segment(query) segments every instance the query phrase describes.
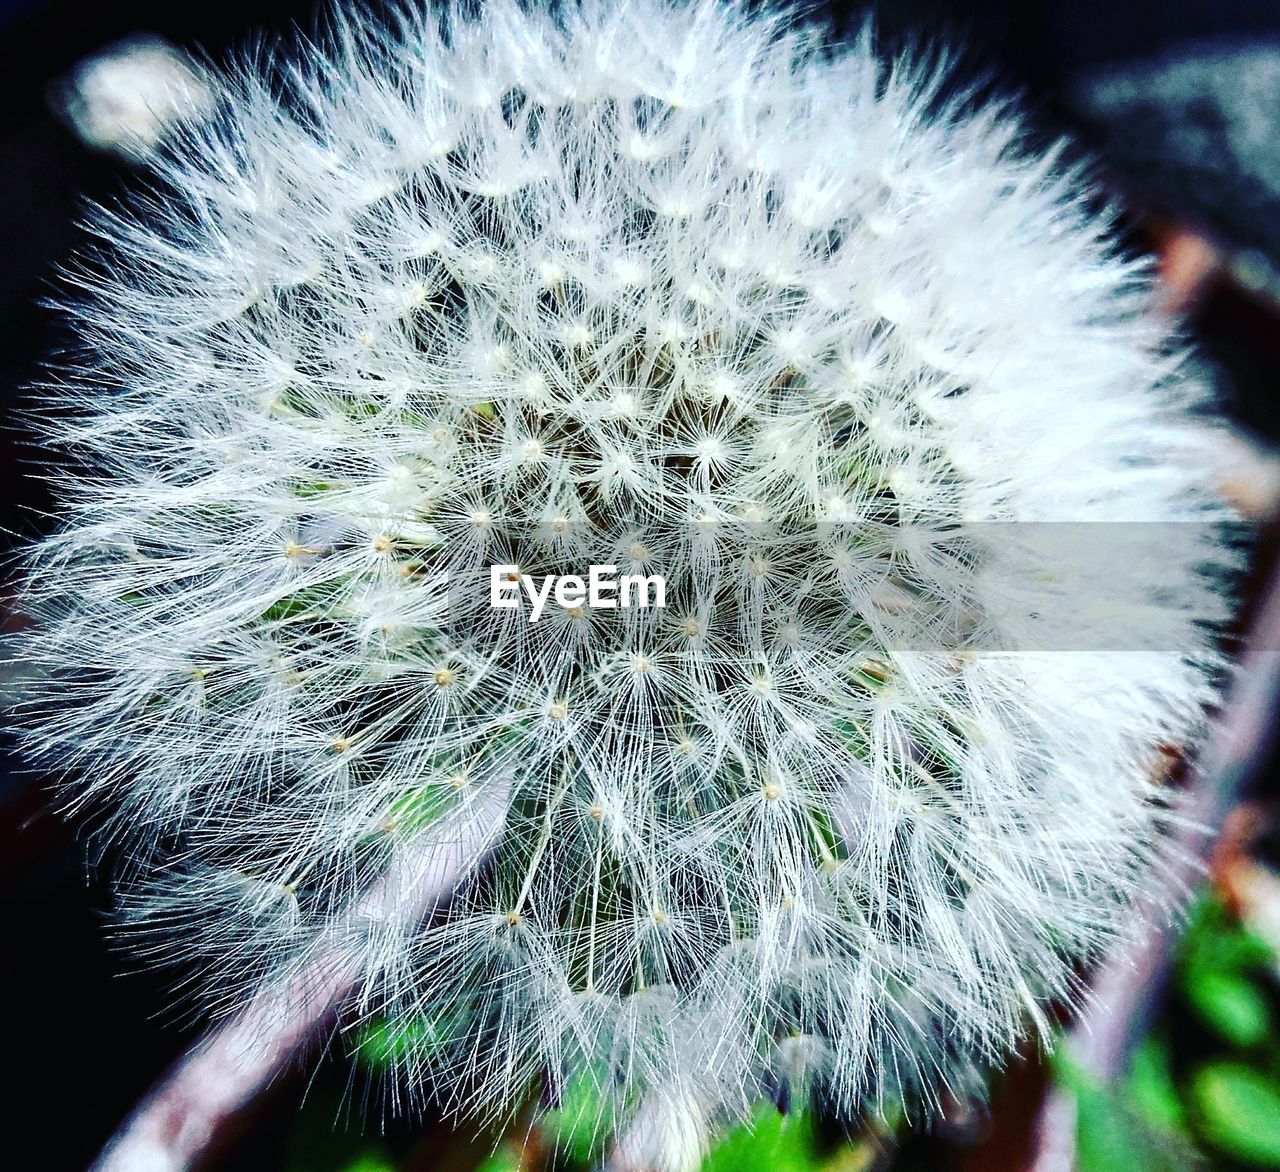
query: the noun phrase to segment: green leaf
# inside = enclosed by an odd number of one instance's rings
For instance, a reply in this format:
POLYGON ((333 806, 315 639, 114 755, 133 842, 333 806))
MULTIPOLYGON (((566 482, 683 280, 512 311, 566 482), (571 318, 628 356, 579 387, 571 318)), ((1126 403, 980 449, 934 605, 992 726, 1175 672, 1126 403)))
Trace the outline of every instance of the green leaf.
POLYGON ((812 1125, 808 1116, 802 1113, 783 1115, 771 1106, 761 1106, 755 1113, 751 1122, 734 1129, 714 1148, 703 1163, 702 1172, 810 1172, 812 1165, 812 1125))
POLYGON ((1057 1084, 1074 1096, 1076 1108, 1078 1172, 1117 1172, 1131 1169, 1143 1172, 1184 1172, 1199 1167, 1200 1161, 1192 1145, 1181 1131, 1152 1125, 1136 1104, 1131 1104, 1126 1096, 1098 1083, 1095 1078, 1077 1067, 1061 1047, 1052 1054, 1051 1067, 1057 1084))
POLYGON ((477 1168, 475 1172, 520 1172, 521 1163, 519 1154, 503 1148, 492 1154, 477 1168))
POLYGON ((362 1027, 355 1045, 355 1053, 360 1060, 375 1068, 384 1068, 403 1060, 425 1061, 440 1048, 441 1042, 438 1024, 423 1016, 393 1021, 380 1019, 362 1027))
POLYGON ((1215 1146, 1239 1160, 1263 1167, 1280 1167, 1280 1085, 1261 1072, 1238 1062, 1223 1061, 1210 1064, 1196 1072, 1191 1085, 1191 1098, 1198 1112, 1204 1136, 1215 1146))
POLYGON ((1219 898, 1207 893, 1195 902, 1189 913, 1188 920, 1178 951, 1181 966, 1188 975, 1211 970, 1241 973, 1251 968, 1268 965, 1274 957, 1273 951, 1265 941, 1238 923, 1219 898))
POLYGON ((1129 1079, 1129 1095, 1136 1109, 1155 1126, 1171 1131, 1182 1132, 1185 1128, 1185 1116, 1173 1077, 1168 1046, 1161 1040, 1149 1037, 1141 1045, 1134 1057, 1129 1079))
POLYGON ((1213 969, 1200 969, 1189 972, 1184 983, 1188 1000, 1199 1016, 1224 1039, 1236 1046, 1251 1047, 1265 1041, 1270 1032, 1271 1016, 1268 1001, 1262 990, 1244 976, 1232 972, 1213 969))
POLYGON ((559 1108, 546 1112, 542 1121, 543 1129, 560 1151, 578 1163, 590 1163, 595 1159, 612 1129, 614 1121, 612 1101, 598 1078, 587 1070, 575 1076, 564 1087, 559 1108))
POLYGON ((1081 1172, 1116 1172, 1121 1169, 1146 1169, 1151 1167, 1144 1144, 1134 1131, 1129 1120, 1110 1096, 1100 1089, 1081 1084, 1076 1090, 1077 1120, 1077 1158, 1081 1172))
POLYGON ((451 792, 437 783, 412 789, 398 797, 391 806, 389 821, 401 831, 410 832, 420 831, 436 821, 440 816, 454 805, 451 792))
POLYGON ((359 1156, 349 1163, 343 1166, 342 1172, 396 1172, 396 1164, 378 1155, 366 1153, 359 1156))

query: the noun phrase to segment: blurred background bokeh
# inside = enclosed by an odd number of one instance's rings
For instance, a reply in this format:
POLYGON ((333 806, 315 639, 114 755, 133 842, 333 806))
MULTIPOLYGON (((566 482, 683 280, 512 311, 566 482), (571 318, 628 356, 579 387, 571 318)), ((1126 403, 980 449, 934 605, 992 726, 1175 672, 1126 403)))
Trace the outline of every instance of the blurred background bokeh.
MULTIPOLYGON (((1241 437, 1223 457, 1224 485, 1259 528, 1255 565, 1243 589, 1257 608, 1274 559, 1280 440, 1280 4, 1273 0, 956 0, 951 4, 886 0, 875 12, 886 44, 962 45, 958 76, 1022 96, 1032 127, 1047 140, 1068 132, 1095 161, 1098 178, 1125 209, 1130 246, 1158 258, 1169 310, 1182 317, 1241 437)), ((1209 858, 1205 883, 1172 944, 1172 975, 1143 990, 1143 1036, 1117 1076, 1106 1082, 1064 1057, 1048 1065, 1030 1052, 994 1076, 991 1107, 980 1111, 956 1105, 926 1129, 894 1113, 850 1138, 821 1117, 780 1104, 762 1109, 755 1129, 728 1136, 707 1161, 716 1172, 903 1169, 1063 1172, 1158 1168, 1280 1168, 1280 824, 1268 716, 1254 762, 1209 858), (1071 1100, 1069 1151, 1052 1150, 1045 1130, 1050 1094, 1071 1100)), ((314 15, 312 0, 146 3, 133 0, 0 0, 0 540, 7 555, 50 526, 47 460, 21 418, 25 389, 63 341, 56 316, 39 305, 76 238, 83 201, 112 198, 137 168, 127 150, 113 149, 109 116, 128 116, 130 75, 89 72, 84 64, 119 42, 144 36, 215 59, 258 38, 268 43, 314 15)), ((54 813, 44 778, 21 770, 6 732, 0 758, 0 1166, 51 1171, 85 1168, 132 1106, 197 1035, 198 1025, 174 1015, 159 980, 111 949, 106 888, 86 869, 77 827, 54 813)), ((569 1100, 536 1132, 477 1136, 432 1119, 385 1121, 375 1099, 379 1062, 402 1040, 373 1034, 358 1040, 357 1060, 314 1058, 259 1099, 208 1153, 208 1169, 319 1172, 586 1170, 594 1161, 591 1095, 569 1100)), ((845 33, 861 27, 867 8, 810 4, 845 33)), ((5 603, 14 563, 0 558, 0 623, 17 630, 21 621, 5 603)), ((0 679, 11 688, 16 667, 0 662, 0 679)))

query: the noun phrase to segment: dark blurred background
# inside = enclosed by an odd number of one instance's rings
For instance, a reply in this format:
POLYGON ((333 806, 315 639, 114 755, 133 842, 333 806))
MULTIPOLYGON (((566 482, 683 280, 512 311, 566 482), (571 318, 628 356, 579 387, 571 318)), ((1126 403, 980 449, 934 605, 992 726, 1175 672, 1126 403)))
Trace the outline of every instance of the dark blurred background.
MULTIPOLYGON (((1229 411, 1266 445, 1280 438, 1280 323, 1275 308, 1280 268, 1280 4, 1275 0, 1017 0, 933 3, 904 0, 880 5, 876 18, 889 43, 954 43, 966 49, 962 67, 1002 91, 1021 93, 1033 123, 1045 134, 1071 133, 1097 158, 1103 179, 1129 208, 1133 247, 1164 250, 1167 263, 1190 265, 1184 300, 1203 359, 1217 370, 1229 411)), ((83 845, 51 806, 42 778, 21 772, 7 738, 0 746, 0 1023, 4 1044, 0 1061, 0 1166, 54 1171, 84 1167, 141 1094, 192 1036, 187 1025, 163 1014, 167 999, 154 976, 127 972, 126 958, 111 952, 106 930, 107 895, 83 864, 83 845)), ((80 60, 133 33, 151 33, 216 59, 253 36, 270 42, 313 16, 311 0, 227 0, 181 3, 0 0, 0 517, 0 542, 9 552, 50 525, 43 458, 17 412, 42 358, 60 345, 58 321, 40 306, 59 262, 76 246, 78 210, 86 199, 110 198, 128 181, 133 166, 119 156, 87 146, 51 105, 50 95, 80 60)), ((299 1138, 296 1085, 279 1096, 285 1108, 261 1110, 223 1166, 241 1169, 338 1169, 348 1140, 329 1136, 345 1087, 340 1069, 324 1067, 307 1102, 323 1142, 299 1138)), ((439 1167, 443 1140, 404 1124, 381 1141, 415 1167, 439 1167)), ((977 1167, 973 1155, 937 1147, 904 1159, 919 1167, 977 1167)), ((867 9, 818 4, 844 32, 860 26, 867 9)), ((985 1148, 984 1168, 1003 1168, 997 1148, 985 1148)), ((13 564, 0 559, 0 602, 13 564)))

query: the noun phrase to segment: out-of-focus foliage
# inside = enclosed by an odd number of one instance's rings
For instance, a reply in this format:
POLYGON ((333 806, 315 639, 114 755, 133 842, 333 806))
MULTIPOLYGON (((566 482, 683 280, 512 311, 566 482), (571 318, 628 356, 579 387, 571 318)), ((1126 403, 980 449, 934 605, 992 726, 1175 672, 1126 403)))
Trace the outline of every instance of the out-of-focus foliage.
POLYGON ((493 1154, 484 1161, 477 1170, 477 1172, 521 1172, 519 1153, 507 1148, 503 1148, 493 1154))
MULTIPOLYGON (((820 1139, 818 1119, 803 1109, 783 1113, 771 1104, 761 1104, 750 1121, 735 1128, 722 1137, 703 1162, 701 1172, 864 1172, 876 1163, 877 1143, 866 1140, 843 1142, 820 1139)), ((567 1085, 556 1108, 539 1114, 537 1131, 529 1134, 527 1145, 506 1144, 476 1165, 449 1165, 449 1172, 529 1172, 543 1167, 561 1172, 590 1172, 599 1165, 611 1134, 608 1100, 591 1077, 584 1075, 567 1085)), ((358 1040, 354 1051, 361 1064, 376 1074, 384 1073, 391 1058, 429 1040, 429 1031, 406 1033, 384 1023, 367 1028, 358 1040)), ((383 1172, 376 1149, 361 1149, 356 1161, 326 1162, 324 1172, 383 1172)), ((385 1164, 388 1172, 402 1165, 385 1164)))
POLYGON ((1280 1167, 1280 1084, 1274 1075, 1237 1061, 1218 1061, 1203 1066, 1196 1073, 1191 1085, 1191 1095, 1198 1112, 1203 1133, 1214 1145, 1248 1162, 1270 1167, 1280 1167))
POLYGON ((577 1163, 588 1165, 600 1155, 612 1124, 612 1103, 609 1097, 600 1092, 597 1082, 585 1071, 572 1080, 565 1089, 558 1108, 546 1114, 541 1123, 549 1139, 558 1151, 577 1163))
POLYGON ((1274 977, 1268 980, 1268 967, 1275 962, 1268 944, 1237 923, 1217 900, 1206 898, 1195 906, 1178 954, 1177 973, 1178 992, 1200 1020, 1227 1043, 1240 1049, 1265 1045, 1271 1032, 1275 986, 1274 977))
POLYGON ((750 1125, 740 1126, 723 1139, 703 1163, 702 1172, 808 1172, 815 1167, 815 1145, 812 1119, 804 1112, 784 1115, 771 1106, 758 1109, 750 1125))
POLYGON ((1280 1040, 1274 1029, 1280 1004, 1277 959, 1269 945, 1242 925, 1216 896, 1205 896, 1194 906, 1177 952, 1171 994, 1160 1021, 1136 1054, 1126 1081, 1116 1088, 1101 1088, 1060 1059, 1054 1066, 1060 1082, 1075 1094, 1078 1117, 1078 1155, 1081 1172, 1111 1172, 1123 1168, 1150 1170, 1280 1168, 1280 1040))
POLYGON ((1166 1067, 1167 1056, 1157 1048, 1147 1046, 1136 1063, 1128 1084, 1118 1088, 1100 1086, 1060 1057, 1054 1062, 1058 1080, 1073 1093, 1077 1115, 1077 1166, 1080 1172, 1117 1172, 1121 1169, 1141 1169, 1145 1172, 1187 1172, 1202 1165, 1197 1150, 1182 1132, 1181 1108, 1166 1067))
MULTIPOLYGON (((1176 954, 1172 981, 1161 1017, 1136 1054, 1127 1077, 1115 1086, 1099 1086, 1059 1054, 1053 1060, 1053 1075, 1075 1098, 1078 1122, 1077 1153, 1079 1172, 1218 1172, 1280 1167, 1280 961, 1268 943, 1247 929, 1215 895, 1205 895, 1193 907, 1176 954)), ((825 1139, 819 1119, 805 1111, 782 1112, 767 1104, 747 1123, 724 1135, 702 1164, 701 1172, 856 1172, 886 1166, 874 1142, 825 1139)), ((521 1151, 518 1144, 503 1147, 479 1163, 450 1165, 450 1171, 503 1172, 590 1172, 600 1164, 610 1127, 605 1097, 585 1074, 566 1087, 556 1107, 542 1116, 533 1142, 521 1151)), ((408 1050, 430 1049, 432 1031, 424 1025, 417 1033, 375 1024, 360 1035, 355 1050, 361 1063, 377 1073, 408 1050)), ((323 1167, 325 1172, 391 1172, 406 1165, 386 1159, 384 1147, 347 1148, 323 1167)))

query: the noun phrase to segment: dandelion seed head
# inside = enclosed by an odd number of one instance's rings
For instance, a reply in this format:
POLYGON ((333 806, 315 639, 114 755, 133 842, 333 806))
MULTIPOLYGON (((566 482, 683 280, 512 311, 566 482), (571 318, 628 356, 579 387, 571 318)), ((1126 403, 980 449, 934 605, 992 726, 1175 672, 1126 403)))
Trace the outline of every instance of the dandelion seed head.
POLYGON ((787 15, 731 3, 493 3, 403 12, 390 28, 339 17, 330 41, 212 78, 217 114, 185 125, 151 161, 154 194, 95 216, 100 243, 79 272, 82 355, 64 377, 51 434, 84 462, 62 488, 62 527, 34 554, 28 590, 46 696, 30 737, 123 847, 122 898, 149 949, 203 971, 216 1010, 291 972, 336 932, 363 978, 354 1015, 432 1042, 398 1052, 396 1074, 415 1094, 494 1114, 586 1074, 617 1096, 617 1118, 678 1117, 682 1160, 715 1121, 782 1084, 856 1118, 898 1094, 923 1104, 969 1088, 1073 987, 1073 967, 1122 935, 1167 817, 1149 760, 1198 730, 1217 662, 1208 631, 1226 607, 1207 566, 1229 561, 1197 522, 1222 516, 1188 452, 1201 392, 1179 373, 1144 282, 1085 205, 1081 175, 1021 150, 1011 110, 976 112, 927 66, 880 60, 870 35, 838 48, 787 15), (514 590, 597 563, 666 578, 667 608, 549 606, 543 620, 490 605, 489 566, 511 564, 514 590), (1074 575, 1051 535, 1080 523, 1133 526, 1132 555, 1074 575), (469 844, 449 899, 416 913, 438 843, 469 844))

